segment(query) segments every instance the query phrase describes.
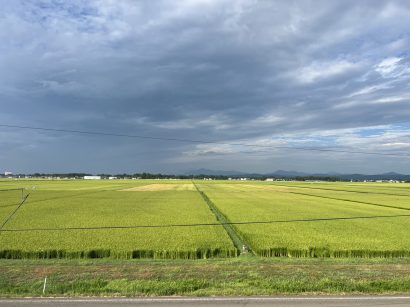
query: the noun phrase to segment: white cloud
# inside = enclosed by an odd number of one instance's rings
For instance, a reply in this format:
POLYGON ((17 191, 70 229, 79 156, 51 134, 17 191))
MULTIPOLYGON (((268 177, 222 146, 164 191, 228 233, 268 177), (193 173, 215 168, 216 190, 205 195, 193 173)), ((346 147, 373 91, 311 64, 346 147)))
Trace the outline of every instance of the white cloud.
POLYGON ((401 58, 395 57, 391 57, 381 61, 378 65, 377 63, 375 70, 385 77, 389 76, 393 71, 397 69, 398 65, 399 61, 400 63, 401 58))
POLYGON ((335 60, 337 61, 315 62, 305 67, 298 69, 294 75, 294 76, 298 82, 307 84, 328 79, 354 70, 360 67, 360 64, 350 62, 345 60, 335 60))
POLYGON ((140 117, 132 120, 132 122, 142 125, 146 125, 158 128, 175 130, 180 129, 200 129, 221 130, 228 129, 232 126, 229 123, 229 118, 225 116, 216 114, 204 117, 202 116, 193 115, 180 119, 169 121, 164 120, 160 121, 155 121, 150 119, 146 117, 140 117))
POLYGON ((403 142, 397 142, 393 143, 386 143, 382 144, 382 146, 398 149, 403 149, 401 148, 405 149, 410 148, 410 142, 407 143, 403 142))
POLYGON ((267 114, 269 115, 264 115, 256 118, 250 121, 249 120, 249 125, 252 126, 262 126, 260 125, 269 126, 274 126, 279 124, 285 120, 284 118, 278 115, 274 114, 267 114))
POLYGON ((410 100, 410 95, 405 95, 401 96, 389 96, 377 99, 369 103, 376 104, 388 104, 395 103, 399 102, 408 101, 410 100))
POLYGON ((386 84, 376 84, 378 85, 374 85, 366 86, 346 96, 349 98, 356 96, 365 95, 376 92, 378 91, 387 89, 392 88, 392 85, 386 84))
POLYGON ((388 104, 396 104, 408 101, 410 101, 410 95, 407 95, 403 94, 405 95, 389 96, 384 96, 381 98, 374 98, 370 97, 361 99, 357 98, 356 100, 349 100, 338 103, 333 106, 333 109, 337 110, 340 109, 357 108, 361 106, 381 105, 388 104))

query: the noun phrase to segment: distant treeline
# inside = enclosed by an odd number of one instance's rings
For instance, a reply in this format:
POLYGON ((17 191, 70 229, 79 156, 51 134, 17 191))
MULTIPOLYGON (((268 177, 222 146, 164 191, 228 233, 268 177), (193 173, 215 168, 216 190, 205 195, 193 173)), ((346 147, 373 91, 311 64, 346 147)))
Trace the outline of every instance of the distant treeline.
MULTIPOLYGON (((353 181, 354 182, 383 180, 387 181, 391 179, 400 180, 403 182, 410 182, 409 175, 398 175, 399 178, 388 178, 384 175, 360 175, 355 174, 353 175, 330 176, 310 175, 302 176, 256 175, 233 175, 229 176, 225 175, 211 175, 207 174, 185 175, 154 173, 142 172, 144 173, 139 173, 129 174, 125 173, 121 174, 108 174, 102 173, 97 175, 104 179, 106 179, 114 177, 118 179, 201 179, 224 180, 232 179, 233 180, 258 180, 263 181, 269 178, 276 180, 314 181, 341 182, 353 181)), ((86 173, 36 173, 32 174, 17 174, 12 176, 16 178, 48 178, 50 177, 55 178, 60 177, 58 178, 82 179, 86 176, 92 176, 92 174, 86 173)))
MULTIPOLYGON (((119 179, 130 179, 134 178, 143 179, 200 179, 207 178, 224 180, 225 179, 232 178, 227 176, 217 176, 201 175, 176 175, 172 174, 152 173, 142 172, 144 173, 126 174, 128 173, 118 174, 112 174, 102 173, 97 175, 104 179, 104 178, 115 177, 119 179)), ((74 178, 81 179, 85 176, 93 176, 93 174, 87 173, 34 173, 32 174, 14 174, 13 177, 21 177, 44 178, 50 177, 57 178, 57 177, 64 178, 74 178)))
MULTIPOLYGON (((102 179, 106 178, 115 177, 119 179, 130 179, 134 178, 143 179, 198 179, 209 178, 213 179, 226 180, 232 177, 219 175, 215 176, 215 175, 212 176, 200 174, 198 175, 176 175, 172 174, 152 173, 142 172, 144 173, 139 173, 129 174, 125 173, 121 174, 109 174, 105 173, 97 174, 97 176, 101 176, 102 179)), ((21 177, 27 176, 34 177, 45 177, 76 178, 82 178, 85 176, 91 176, 94 174, 84 173, 36 173, 34 174, 23 174, 15 175, 16 177, 20 176, 21 177)))
MULTIPOLYGON (((239 176, 213 175, 202 174, 190 175, 178 175, 172 174, 152 173, 145 172, 141 173, 128 174, 126 173, 120 174, 109 174, 105 173, 97 174, 97 176, 101 176, 101 178, 106 179, 113 177, 120 179, 130 179, 134 178, 143 179, 201 179, 226 180, 231 179, 238 180, 242 178, 257 180, 265 180, 269 178, 280 180, 291 179, 300 181, 313 180, 330 181, 334 182, 339 181, 346 181, 339 178, 335 177, 299 176, 295 177, 269 176, 250 176, 246 177, 238 175, 239 176)), ((45 178, 51 177, 56 178, 56 177, 65 178, 74 178, 81 179, 85 176, 91 176, 94 174, 86 173, 35 173, 31 174, 17 174, 13 177, 22 177, 45 178)))

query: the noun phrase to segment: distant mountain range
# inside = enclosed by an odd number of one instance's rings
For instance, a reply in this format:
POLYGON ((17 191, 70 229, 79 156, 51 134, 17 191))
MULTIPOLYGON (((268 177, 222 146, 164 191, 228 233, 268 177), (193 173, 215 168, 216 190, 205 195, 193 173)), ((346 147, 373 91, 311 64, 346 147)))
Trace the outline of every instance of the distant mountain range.
POLYGON ((370 175, 364 174, 344 174, 332 172, 326 173, 309 173, 293 171, 278 170, 274 172, 268 173, 248 173, 236 171, 217 170, 213 170, 201 168, 201 169, 192 170, 184 173, 187 175, 192 175, 199 176, 197 175, 214 176, 241 177, 251 177, 255 178, 262 177, 285 178, 308 177, 330 177, 339 178, 345 180, 410 180, 410 175, 407 175, 394 172, 390 172, 386 173, 370 175))

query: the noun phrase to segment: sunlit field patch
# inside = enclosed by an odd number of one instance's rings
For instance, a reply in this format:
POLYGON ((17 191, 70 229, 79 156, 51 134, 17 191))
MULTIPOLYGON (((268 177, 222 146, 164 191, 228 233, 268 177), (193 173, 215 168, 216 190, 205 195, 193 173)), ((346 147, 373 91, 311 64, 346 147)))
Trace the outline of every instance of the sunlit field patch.
POLYGON ((194 191, 195 189, 194 185, 191 183, 181 183, 179 184, 152 184, 140 186, 124 189, 121 191, 194 191))

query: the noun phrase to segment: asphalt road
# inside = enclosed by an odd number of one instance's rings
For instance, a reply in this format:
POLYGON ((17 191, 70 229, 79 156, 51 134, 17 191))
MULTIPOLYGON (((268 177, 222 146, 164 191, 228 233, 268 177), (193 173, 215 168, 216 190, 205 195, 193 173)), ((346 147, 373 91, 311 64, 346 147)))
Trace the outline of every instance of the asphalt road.
POLYGON ((151 307, 172 306, 199 306, 203 307, 210 306, 225 306, 223 307, 238 306, 256 307, 259 306, 275 306, 298 307, 302 306, 306 307, 321 306, 384 306, 388 307, 393 306, 410 306, 410 296, 378 297, 367 297, 272 297, 259 298, 255 297, 247 298, 161 298, 125 299, 0 299, 0 306, 23 307, 27 306, 38 307, 52 306, 59 307, 77 306, 92 307, 98 307, 119 306, 123 307, 134 306, 147 306, 151 307))

